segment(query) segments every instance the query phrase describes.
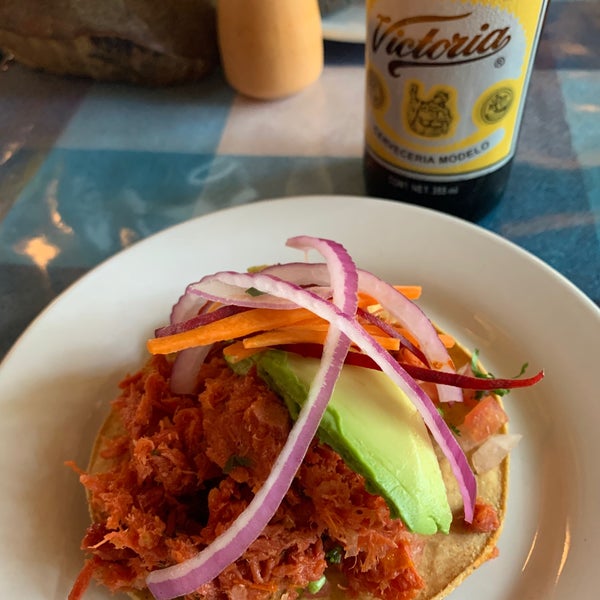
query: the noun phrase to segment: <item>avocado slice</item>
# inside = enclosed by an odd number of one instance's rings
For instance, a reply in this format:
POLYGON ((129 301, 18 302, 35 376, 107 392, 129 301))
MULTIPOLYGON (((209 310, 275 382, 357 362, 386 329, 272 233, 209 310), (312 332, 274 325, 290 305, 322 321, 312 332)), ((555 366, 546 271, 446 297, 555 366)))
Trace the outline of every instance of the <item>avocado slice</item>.
MULTIPOLYGON (((341 455, 350 468, 365 477, 369 490, 381 496, 386 500, 393 518, 401 517, 408 529, 419 534, 430 535, 439 531, 448 533, 452 517, 441 472, 435 451, 423 420, 408 397, 382 372, 361 367, 345 365, 318 430, 319 439, 330 446, 341 455)), ((249 359, 256 365, 259 376, 284 400, 294 420, 307 397, 309 387, 319 367, 319 360, 279 350, 266 350, 249 359)))

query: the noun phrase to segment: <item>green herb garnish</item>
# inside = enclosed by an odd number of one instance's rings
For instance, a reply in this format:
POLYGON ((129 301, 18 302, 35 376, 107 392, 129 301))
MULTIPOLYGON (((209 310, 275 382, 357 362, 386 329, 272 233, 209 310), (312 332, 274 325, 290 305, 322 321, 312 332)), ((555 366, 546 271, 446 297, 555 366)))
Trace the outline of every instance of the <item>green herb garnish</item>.
POLYGON ((328 564, 339 564, 342 562, 343 554, 343 550, 341 546, 335 546, 330 550, 326 553, 325 557, 328 564))
POLYGON ((228 474, 237 467, 247 467, 251 465, 251 460, 246 457, 235 455, 231 455, 227 461, 223 469, 224 474, 228 474))
MULTIPOLYGON (((471 363, 471 369, 475 377, 487 379, 495 379, 495 376, 490 372, 486 372, 482 370, 479 364, 479 350, 475 349, 472 354, 471 363)), ((501 397, 509 393, 510 389, 501 388, 499 389, 492 390, 493 393, 501 397)), ((521 367, 520 372, 512 379, 515 379, 523 375, 526 371, 529 365, 526 361, 521 367)), ((484 391, 477 391, 475 395, 475 399, 480 399, 487 393, 484 391)))
POLYGON ((254 297, 259 296, 264 294, 265 293, 253 287, 251 287, 245 290, 246 295, 247 294, 254 297))
POLYGON ((313 581, 309 583, 306 589, 309 594, 315 594, 319 592, 323 587, 327 581, 326 577, 324 574, 319 580, 313 581))

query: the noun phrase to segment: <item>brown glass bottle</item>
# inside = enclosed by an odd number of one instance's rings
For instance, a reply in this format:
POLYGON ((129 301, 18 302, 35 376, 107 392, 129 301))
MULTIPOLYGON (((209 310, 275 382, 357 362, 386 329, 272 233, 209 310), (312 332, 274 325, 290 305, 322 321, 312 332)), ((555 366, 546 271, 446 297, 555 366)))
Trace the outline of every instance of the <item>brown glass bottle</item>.
POLYGON ((469 179, 458 181, 428 181, 397 174, 381 165, 365 150, 363 162, 366 192, 368 196, 396 200, 418 205, 451 214, 468 220, 478 220, 494 208, 502 198, 511 172, 512 159, 495 171, 469 179))
POLYGON ((467 4, 450 0, 422 0, 418 3, 406 3, 399 0, 367 0, 365 149, 364 154, 365 187, 368 195, 413 203, 476 221, 498 204, 505 190, 511 170, 531 70, 548 2, 544 0, 520 0, 512 3, 484 0, 472 0, 467 4))

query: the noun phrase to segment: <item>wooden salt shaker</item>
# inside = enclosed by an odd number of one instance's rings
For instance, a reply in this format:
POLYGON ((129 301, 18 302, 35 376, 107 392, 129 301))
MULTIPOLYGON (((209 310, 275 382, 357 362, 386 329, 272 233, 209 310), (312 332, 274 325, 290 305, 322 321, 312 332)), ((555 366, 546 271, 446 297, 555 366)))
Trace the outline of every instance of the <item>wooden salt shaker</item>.
POLYGON ((318 0, 218 0, 217 7, 218 35, 223 68, 228 82, 239 93, 256 99, 271 100, 291 95, 307 87, 318 79, 323 69, 323 45, 321 23, 318 0))

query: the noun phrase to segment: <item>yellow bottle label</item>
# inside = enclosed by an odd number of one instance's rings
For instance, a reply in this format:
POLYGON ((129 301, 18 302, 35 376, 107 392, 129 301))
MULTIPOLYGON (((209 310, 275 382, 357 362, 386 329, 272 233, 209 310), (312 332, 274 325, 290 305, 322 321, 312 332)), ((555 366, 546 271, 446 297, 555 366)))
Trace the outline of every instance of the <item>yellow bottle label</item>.
POLYGON ((450 181, 470 178, 490 172, 506 163, 513 156, 532 64, 548 0, 424 0, 408 3, 397 0, 367 0, 366 77, 366 148, 375 159, 394 171, 432 180, 442 177, 450 181))

